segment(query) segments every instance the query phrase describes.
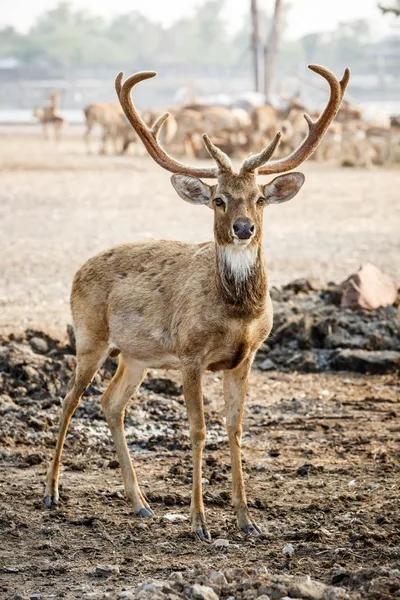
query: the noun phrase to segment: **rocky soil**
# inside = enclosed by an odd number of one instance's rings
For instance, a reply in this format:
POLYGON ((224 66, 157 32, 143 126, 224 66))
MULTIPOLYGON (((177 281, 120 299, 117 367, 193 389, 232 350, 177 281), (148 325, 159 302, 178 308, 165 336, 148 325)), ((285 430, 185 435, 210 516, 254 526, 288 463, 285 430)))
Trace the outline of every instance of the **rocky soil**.
MULTIPOLYGON (((60 405, 75 362, 71 342, 60 342, 38 331, 2 338, 0 359, 0 597, 5 599, 88 598, 172 598, 260 600, 290 598, 332 600, 346 598, 377 600, 400 597, 400 515, 398 493, 400 478, 400 422, 398 413, 399 383, 397 374, 372 375, 326 372, 300 373, 285 366, 282 371, 253 371, 245 414, 243 447, 245 476, 251 510, 263 531, 257 539, 248 538, 237 530, 230 503, 230 469, 224 425, 221 375, 205 375, 205 405, 208 428, 204 467, 206 512, 213 540, 211 544, 198 543, 189 532, 188 510, 190 501, 191 457, 186 415, 179 377, 175 374, 152 371, 128 409, 126 419, 127 438, 141 484, 157 516, 150 520, 138 520, 124 496, 121 477, 110 434, 100 408, 99 398, 116 365, 110 360, 92 382, 72 421, 66 443, 61 478, 61 504, 57 510, 45 510, 42 503, 44 475, 55 443, 60 405)), ((311 293, 291 293, 289 304, 307 300, 311 293)))
POLYGON ((326 370, 353 371, 364 373, 382 373, 400 371, 400 322, 399 301, 396 305, 372 310, 358 310, 344 309, 340 307, 342 293, 340 285, 331 284, 327 286, 305 279, 298 279, 280 289, 272 288, 271 293, 274 305, 274 327, 271 335, 258 354, 257 363, 262 370, 280 369, 307 372, 317 372, 326 370))

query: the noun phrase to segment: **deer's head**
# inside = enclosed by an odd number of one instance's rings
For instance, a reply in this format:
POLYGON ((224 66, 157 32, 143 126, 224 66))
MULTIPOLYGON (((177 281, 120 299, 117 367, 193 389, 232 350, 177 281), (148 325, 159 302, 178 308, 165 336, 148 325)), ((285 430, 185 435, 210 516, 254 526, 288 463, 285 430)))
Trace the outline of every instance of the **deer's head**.
POLYGON ((317 121, 313 122, 307 114, 304 115, 309 129, 307 137, 297 149, 287 157, 274 161, 270 160, 280 140, 281 134, 277 133, 270 145, 258 154, 251 155, 244 160, 238 173, 235 173, 229 157, 212 143, 206 134, 202 136, 210 156, 216 161, 216 166, 211 168, 199 168, 183 164, 173 159, 163 150, 158 141, 158 134, 163 124, 168 117, 168 112, 161 116, 149 129, 134 107, 131 97, 131 90, 136 83, 155 76, 155 72, 141 72, 130 77, 122 84, 123 73, 119 74, 116 80, 116 88, 119 99, 126 116, 154 160, 164 168, 173 173, 171 180, 174 187, 181 198, 193 204, 205 205, 214 210, 214 224, 215 240, 218 246, 234 248, 238 250, 257 246, 261 243, 263 210, 267 205, 285 202, 293 198, 304 183, 304 175, 296 172, 287 173, 301 164, 311 155, 318 146, 339 109, 350 75, 347 68, 341 82, 328 70, 321 66, 311 65, 310 69, 321 75, 328 81, 330 88, 330 97, 327 105, 317 121), (268 183, 261 185, 256 182, 256 175, 275 174, 283 173, 268 183), (205 183, 199 178, 216 179, 217 183, 213 185, 205 183))

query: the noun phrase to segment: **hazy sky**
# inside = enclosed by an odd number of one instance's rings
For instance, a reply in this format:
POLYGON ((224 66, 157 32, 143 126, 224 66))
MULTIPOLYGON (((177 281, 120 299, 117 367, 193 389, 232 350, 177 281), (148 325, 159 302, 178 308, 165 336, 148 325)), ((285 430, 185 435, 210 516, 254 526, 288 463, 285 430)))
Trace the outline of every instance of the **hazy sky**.
MULTIPOLYGON (((388 29, 388 25, 391 21, 390 17, 383 17, 377 7, 378 0, 289 0, 291 7, 287 35, 292 38, 299 37, 309 32, 333 29, 338 22, 356 19, 366 19, 373 20, 377 30, 383 33, 388 29)), ((73 6, 107 16, 136 9, 153 19, 167 25, 185 15, 191 15, 202 0, 72 0, 73 6)), ((12 25, 21 31, 25 31, 42 11, 53 7, 57 4, 57 0, 7 0, 1 0, 2 7, 0 13, 0 25, 12 25)), ((225 16, 233 28, 238 27, 248 12, 249 0, 226 0, 225 16)), ((268 8, 273 6, 273 0, 259 0, 259 5, 268 8)))

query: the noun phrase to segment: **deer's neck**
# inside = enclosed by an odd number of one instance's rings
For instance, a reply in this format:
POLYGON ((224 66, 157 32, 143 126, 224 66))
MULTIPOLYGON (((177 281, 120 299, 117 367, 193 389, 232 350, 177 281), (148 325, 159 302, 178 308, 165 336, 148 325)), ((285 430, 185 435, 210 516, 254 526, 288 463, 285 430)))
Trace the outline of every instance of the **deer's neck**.
POLYGON ((250 317, 255 317, 263 312, 268 289, 267 284, 267 273, 261 244, 246 248, 229 245, 216 245, 217 274, 218 284, 222 298, 228 306, 237 316, 250 317))

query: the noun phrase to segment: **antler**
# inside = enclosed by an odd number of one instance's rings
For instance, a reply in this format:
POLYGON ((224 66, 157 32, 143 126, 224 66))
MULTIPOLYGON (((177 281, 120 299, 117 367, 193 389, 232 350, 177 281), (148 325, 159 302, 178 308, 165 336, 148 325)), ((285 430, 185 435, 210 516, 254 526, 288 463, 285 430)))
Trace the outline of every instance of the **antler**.
MULTIPOLYGON (((151 128, 148 127, 138 113, 131 99, 131 89, 138 83, 146 79, 154 77, 157 73, 148 71, 136 73, 130 77, 122 84, 123 72, 119 73, 115 81, 115 87, 119 100, 124 112, 130 123, 142 141, 151 157, 161 166, 170 172, 197 177, 212 178, 217 178, 220 172, 219 168, 202 168, 186 165, 177 161, 167 154, 160 145, 158 141, 158 134, 163 124, 169 116, 169 113, 165 113, 157 119, 151 128)), ((229 159, 223 152, 218 149, 208 140, 206 143, 207 148, 212 157, 215 159, 222 170, 227 170, 229 159)))
POLYGON ((330 88, 330 97, 327 106, 315 123, 308 114, 304 114, 309 129, 307 137, 298 148, 287 157, 274 161, 270 162, 263 167, 259 168, 272 154, 279 142, 279 138, 276 137, 267 149, 257 155, 248 157, 244 162, 241 169, 247 171, 252 171, 258 168, 258 174, 275 174, 285 172, 294 169, 306 160, 315 151, 337 113, 340 107, 350 76, 350 71, 346 68, 342 79, 339 81, 334 74, 324 67, 317 65, 309 65, 309 68, 323 77, 328 81, 330 88), (271 154, 268 150, 272 149, 271 154))
POLYGON ((241 172, 250 172, 254 171, 264 164, 270 159, 280 142, 281 136, 281 132, 278 132, 275 136, 273 140, 264 150, 257 154, 253 155, 249 155, 244 161, 241 168, 241 172))

